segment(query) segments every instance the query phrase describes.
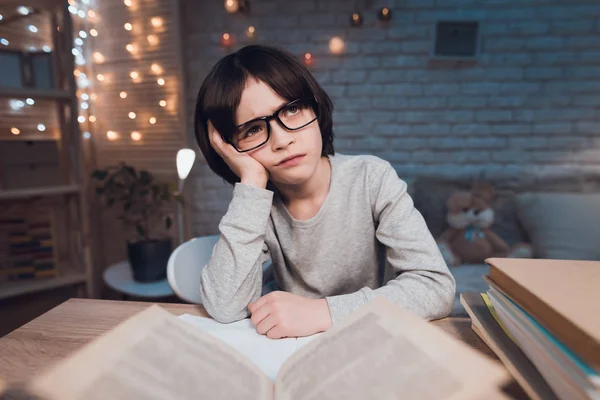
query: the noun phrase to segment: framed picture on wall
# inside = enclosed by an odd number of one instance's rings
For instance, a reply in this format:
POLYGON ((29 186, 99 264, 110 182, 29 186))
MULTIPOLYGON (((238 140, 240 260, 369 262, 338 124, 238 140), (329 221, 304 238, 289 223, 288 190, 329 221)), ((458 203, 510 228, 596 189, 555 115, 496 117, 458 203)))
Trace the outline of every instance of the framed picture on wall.
POLYGON ((19 88, 24 87, 25 77, 24 62, 22 53, 14 50, 0 49, 0 87, 4 87, 19 88))

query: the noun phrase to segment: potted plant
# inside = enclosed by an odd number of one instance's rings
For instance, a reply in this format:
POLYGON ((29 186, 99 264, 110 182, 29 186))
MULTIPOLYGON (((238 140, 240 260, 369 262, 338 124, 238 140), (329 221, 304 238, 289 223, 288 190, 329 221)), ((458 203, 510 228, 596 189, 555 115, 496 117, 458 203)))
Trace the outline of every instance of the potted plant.
POLYGON ((169 233, 173 223, 173 219, 168 207, 175 202, 184 203, 181 194, 175 191, 174 186, 164 182, 158 183, 150 172, 143 170, 139 171, 124 162, 118 165, 96 170, 92 173, 92 179, 97 181, 96 194, 100 196, 107 208, 118 207, 120 212, 118 217, 135 236, 135 240, 128 240, 127 247, 128 258, 131 266, 134 280, 141 282, 150 282, 165 279, 167 262, 172 250, 172 243, 169 233))

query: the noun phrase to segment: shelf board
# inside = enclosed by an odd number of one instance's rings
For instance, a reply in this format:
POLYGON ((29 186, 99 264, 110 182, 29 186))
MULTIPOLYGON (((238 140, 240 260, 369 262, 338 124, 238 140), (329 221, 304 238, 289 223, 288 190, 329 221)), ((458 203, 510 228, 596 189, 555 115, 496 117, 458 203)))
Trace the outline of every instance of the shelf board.
POLYGON ((67 100, 71 97, 70 93, 67 91, 56 89, 45 89, 23 88, 18 88, 0 87, 0 97, 28 98, 39 99, 67 100))
POLYGON ((78 284, 85 282, 86 278, 85 273, 79 273, 77 274, 72 274, 59 277, 42 280, 34 280, 12 281, 0 283, 0 300, 51 289, 78 284))
POLYGON ((8 135, 4 137, 0 136, 0 142, 40 142, 47 141, 53 142, 61 140, 59 134, 53 135, 55 134, 42 134, 34 133, 32 134, 8 135))
POLYGON ((77 193, 80 188, 76 185, 64 185, 60 186, 54 186, 34 188, 5 190, 0 190, 0 200, 15 199, 35 197, 44 196, 53 196, 65 194, 77 193))

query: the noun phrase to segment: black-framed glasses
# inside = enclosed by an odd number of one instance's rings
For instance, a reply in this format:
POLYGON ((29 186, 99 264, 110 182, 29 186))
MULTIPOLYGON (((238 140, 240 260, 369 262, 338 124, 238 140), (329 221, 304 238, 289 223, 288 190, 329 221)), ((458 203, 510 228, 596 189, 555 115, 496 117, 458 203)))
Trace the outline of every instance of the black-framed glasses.
POLYGON ((314 100, 297 99, 281 107, 271 115, 252 120, 236 127, 236 130, 228 141, 240 153, 246 152, 257 149, 269 141, 271 133, 270 120, 276 120, 278 124, 287 130, 294 131, 301 129, 318 119, 314 100))

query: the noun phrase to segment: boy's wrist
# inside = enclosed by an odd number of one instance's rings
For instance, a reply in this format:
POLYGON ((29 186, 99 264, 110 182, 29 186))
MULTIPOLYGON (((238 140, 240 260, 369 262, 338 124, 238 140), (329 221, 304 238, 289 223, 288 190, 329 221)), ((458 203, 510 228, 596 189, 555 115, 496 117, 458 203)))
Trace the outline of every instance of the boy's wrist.
POLYGON ((242 177, 240 183, 251 186, 263 189, 265 189, 268 181, 268 178, 264 177, 252 176, 248 177, 242 177))
POLYGON ((324 332, 330 329, 333 325, 331 316, 327 299, 323 298, 315 300, 319 303, 319 313, 320 317, 318 320, 319 322, 318 331, 324 332))

